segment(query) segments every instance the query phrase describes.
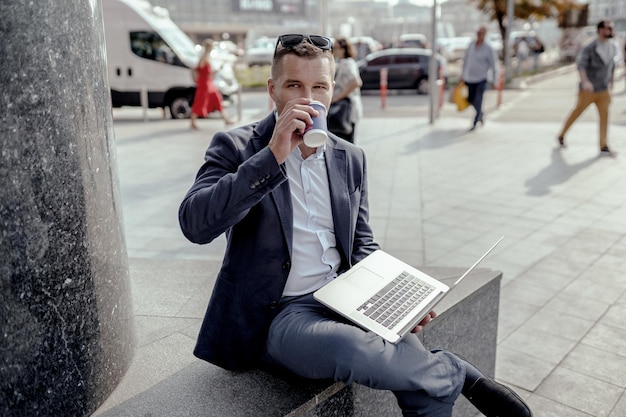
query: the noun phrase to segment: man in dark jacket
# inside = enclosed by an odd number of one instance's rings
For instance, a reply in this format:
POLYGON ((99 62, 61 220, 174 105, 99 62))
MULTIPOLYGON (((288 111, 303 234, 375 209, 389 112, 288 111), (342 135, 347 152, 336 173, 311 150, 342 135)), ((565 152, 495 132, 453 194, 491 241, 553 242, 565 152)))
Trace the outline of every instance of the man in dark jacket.
POLYGON ((611 101, 610 90, 613 86, 613 77, 615 66, 615 58, 617 50, 611 39, 613 35, 613 23, 609 20, 602 20, 597 25, 597 37, 583 47, 577 58, 576 63, 580 78, 578 101, 576 106, 571 112, 558 137, 559 146, 566 147, 565 136, 571 126, 589 105, 594 104, 598 110, 600 122, 599 148, 601 155, 613 156, 617 154, 609 148, 607 141, 609 106, 611 101))
MULTIPOLYGON (((225 369, 243 369, 253 366, 290 371, 303 377, 361 383, 373 388, 393 391, 405 416, 450 417, 455 400, 463 392, 486 416, 531 417, 531 411, 512 390, 485 377, 473 366, 448 351, 426 351, 413 333, 395 345, 342 319, 313 299, 312 293, 378 248, 369 225, 368 193, 365 155, 361 149, 331 134, 325 144, 312 149, 303 142, 303 133, 319 114, 310 104, 313 99, 329 106, 333 91, 334 61, 329 38, 310 35, 284 35, 278 38, 268 90, 277 110, 262 121, 214 135, 194 184, 180 205, 179 218, 184 235, 195 243, 208 243, 224 232, 227 238, 226 252, 200 332, 194 354, 225 369)), ((436 315, 433 311, 414 331, 418 331, 436 315)))

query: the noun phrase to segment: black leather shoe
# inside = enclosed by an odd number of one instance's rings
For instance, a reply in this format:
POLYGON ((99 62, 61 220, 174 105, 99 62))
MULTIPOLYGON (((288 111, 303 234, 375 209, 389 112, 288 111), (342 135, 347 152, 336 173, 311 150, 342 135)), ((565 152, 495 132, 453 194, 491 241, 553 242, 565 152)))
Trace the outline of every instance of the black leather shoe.
POLYGON ((465 395, 468 400, 482 413, 487 417, 532 417, 532 412, 524 401, 511 389, 488 378, 481 378, 473 384, 465 395))

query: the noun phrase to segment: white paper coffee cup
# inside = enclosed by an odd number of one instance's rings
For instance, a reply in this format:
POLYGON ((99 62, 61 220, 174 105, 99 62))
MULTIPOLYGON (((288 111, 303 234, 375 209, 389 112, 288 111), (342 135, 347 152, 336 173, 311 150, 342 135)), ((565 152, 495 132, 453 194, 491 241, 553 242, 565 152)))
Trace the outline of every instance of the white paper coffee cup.
POLYGON ((303 136, 305 145, 312 148, 320 147, 325 143, 328 138, 327 129, 327 119, 326 121, 327 113, 326 108, 323 103, 316 101, 312 101, 309 105, 319 112, 319 116, 313 118, 313 125, 308 127, 303 136))

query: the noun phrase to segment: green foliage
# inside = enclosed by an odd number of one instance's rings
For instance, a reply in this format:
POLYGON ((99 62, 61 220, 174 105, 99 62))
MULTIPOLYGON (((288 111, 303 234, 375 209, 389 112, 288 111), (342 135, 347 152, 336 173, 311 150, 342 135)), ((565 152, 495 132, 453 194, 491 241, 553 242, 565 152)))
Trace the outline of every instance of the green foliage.
MULTIPOLYGON (((558 18, 562 12, 566 10, 577 9, 584 7, 584 3, 579 0, 514 0, 514 18, 526 20, 532 18, 539 20, 546 18, 558 18)), ((497 20, 504 40, 506 15, 507 9, 507 0, 470 0, 480 10, 486 14, 493 20, 497 20)))

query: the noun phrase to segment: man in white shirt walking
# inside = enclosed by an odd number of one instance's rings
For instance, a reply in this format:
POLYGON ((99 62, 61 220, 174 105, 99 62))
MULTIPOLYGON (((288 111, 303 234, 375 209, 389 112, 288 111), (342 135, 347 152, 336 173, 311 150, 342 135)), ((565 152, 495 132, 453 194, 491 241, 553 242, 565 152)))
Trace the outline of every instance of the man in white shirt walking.
POLYGON ((484 115, 482 109, 483 96, 486 89, 490 72, 493 83, 497 79, 496 68, 496 56, 494 50, 489 44, 485 42, 485 37, 487 30, 486 26, 480 25, 477 30, 476 35, 476 40, 472 42, 466 50, 464 58, 461 79, 468 87, 468 100, 472 105, 476 111, 472 126, 469 131, 474 131, 478 123, 484 124, 484 115))

